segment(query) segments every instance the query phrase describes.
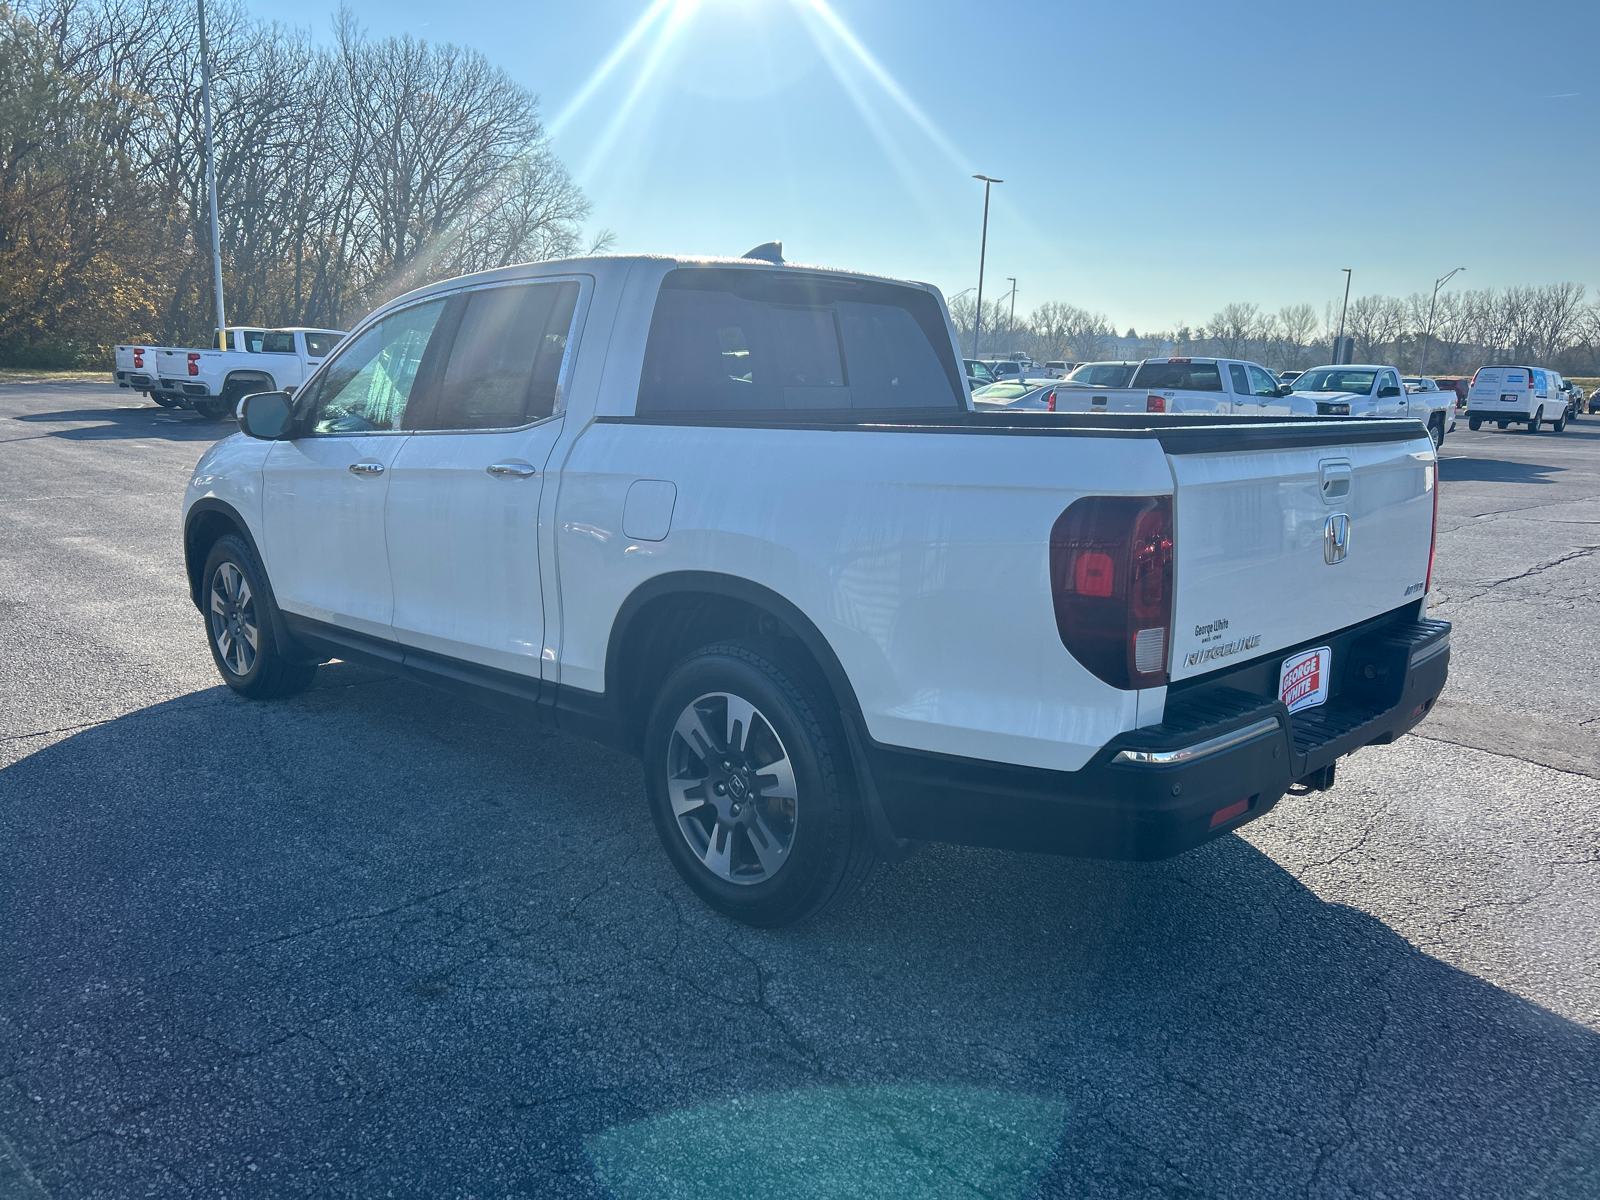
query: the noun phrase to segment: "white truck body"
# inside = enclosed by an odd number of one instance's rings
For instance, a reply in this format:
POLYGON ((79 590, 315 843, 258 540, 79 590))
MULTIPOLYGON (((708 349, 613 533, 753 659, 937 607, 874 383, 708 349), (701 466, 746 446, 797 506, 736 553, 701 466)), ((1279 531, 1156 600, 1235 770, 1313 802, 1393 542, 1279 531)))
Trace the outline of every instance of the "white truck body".
POLYGON ((1405 386, 1398 368, 1381 364, 1345 364, 1314 367, 1302 373, 1293 383, 1296 394, 1314 402, 1318 415, 1361 418, 1408 419, 1421 421, 1438 446, 1453 422, 1454 393, 1438 390, 1411 391, 1405 386))
POLYGON ((148 390, 159 400, 221 416, 247 392, 297 388, 343 338, 343 331, 297 328, 237 328, 229 330, 229 349, 159 348, 155 354, 156 375, 148 390))
POLYGON ((1058 392, 1057 411, 1126 413, 1211 414, 1242 416, 1316 416, 1313 404, 1298 399, 1265 368, 1249 361, 1208 358, 1165 358, 1142 361, 1126 388, 1071 389, 1058 392))
POLYGON ((635 681, 682 639, 716 641, 718 613, 757 612, 755 629, 785 632, 814 659, 860 749, 855 771, 897 835, 1127 857, 1170 854, 1270 808, 1284 787, 1370 740, 1391 738, 1421 719, 1443 679, 1445 625, 1423 619, 1435 516, 1435 454, 1425 435, 1392 424, 1269 420, 1205 416, 1063 419, 1061 414, 974 414, 942 297, 931 286, 748 260, 618 256, 526 265, 443 283, 400 298, 371 315, 300 391, 281 435, 229 437, 206 452, 185 495, 186 548, 197 605, 204 602, 206 552, 223 530, 236 530, 258 551, 288 644, 516 696, 550 721, 644 752, 635 681), (460 310, 498 292, 569 297, 547 409, 516 413, 494 428, 456 428, 445 418, 458 356, 506 357, 460 310), (1333 694, 1325 706, 1290 717, 1276 690, 1284 656, 1331 645, 1333 694), (1249 729, 1250 779, 1229 767, 1175 801, 1181 765, 1249 729), (350 388, 369 389, 374 364, 413 391, 397 408, 349 410, 350 388), (1096 796, 1127 786, 1141 797, 1103 828, 1096 796), (988 827, 979 798, 1002 783, 1016 812, 988 827), (1374 654, 1383 659, 1383 694, 1346 672, 1374 654), (1065 789, 1085 798, 1059 828, 1039 832, 1065 789), (698 616, 655 627, 652 616, 693 596, 698 616), (1093 513, 1137 521, 1124 544, 1093 513), (1166 618, 1117 616, 1134 604, 1168 605, 1166 618), (1228 819, 1194 809, 1226 793, 1228 819), (1425 644, 1438 679, 1412 663, 1425 644))

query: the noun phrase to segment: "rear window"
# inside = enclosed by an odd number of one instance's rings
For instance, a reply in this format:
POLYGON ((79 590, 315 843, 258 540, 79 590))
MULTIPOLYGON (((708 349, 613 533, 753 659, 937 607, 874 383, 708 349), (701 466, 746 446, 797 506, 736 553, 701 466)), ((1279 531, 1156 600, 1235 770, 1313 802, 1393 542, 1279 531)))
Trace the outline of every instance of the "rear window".
POLYGON ((1083 364, 1078 367, 1067 377, 1069 382, 1090 386, 1101 386, 1111 388, 1124 388, 1128 385, 1138 367, 1126 364, 1083 364))
POLYGON ((952 351, 942 312, 933 296, 916 289, 867 281, 834 280, 790 272, 711 268, 673 270, 664 279, 650 327, 637 405, 638 413, 677 411, 964 409, 965 379, 952 351))
POLYGON ((1139 366, 1129 386, 1141 388, 1220 392, 1224 390, 1218 363, 1147 362, 1139 366))

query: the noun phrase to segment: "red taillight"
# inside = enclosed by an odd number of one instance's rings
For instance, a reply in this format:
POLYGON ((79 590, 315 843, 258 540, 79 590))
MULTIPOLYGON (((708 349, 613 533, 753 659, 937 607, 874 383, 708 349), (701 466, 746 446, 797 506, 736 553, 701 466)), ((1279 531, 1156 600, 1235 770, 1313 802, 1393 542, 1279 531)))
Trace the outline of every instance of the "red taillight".
POLYGON ((1047 399, 1047 411, 1052 412, 1056 411, 1057 396, 1056 391, 1052 389, 1048 394, 1047 399))
POLYGON ((1147 413, 1166 413, 1165 398, 1150 394, 1147 398, 1147 413))
POLYGON ((1062 513, 1051 530, 1050 550, 1052 592, 1059 635, 1072 655, 1097 677, 1117 688, 1127 689, 1163 686, 1168 682, 1167 663, 1172 613, 1173 535, 1171 496, 1149 497, 1089 497, 1078 500, 1062 513))
POLYGON ((1433 508, 1432 527, 1430 535, 1430 547, 1428 564, 1424 588, 1424 604, 1428 594, 1431 590, 1431 577, 1434 566, 1436 545, 1437 529, 1438 502, 1440 482, 1437 463, 1433 466, 1433 508))
POLYGON ((146 352, 144 348, 135 348, 133 351, 134 358, 133 362, 134 368, 143 369, 143 356, 146 352))
POLYGON ((199 353, 189 353, 187 357, 188 371, 188 375, 193 376, 198 376, 199 372, 199 367, 198 365, 200 357, 199 353))

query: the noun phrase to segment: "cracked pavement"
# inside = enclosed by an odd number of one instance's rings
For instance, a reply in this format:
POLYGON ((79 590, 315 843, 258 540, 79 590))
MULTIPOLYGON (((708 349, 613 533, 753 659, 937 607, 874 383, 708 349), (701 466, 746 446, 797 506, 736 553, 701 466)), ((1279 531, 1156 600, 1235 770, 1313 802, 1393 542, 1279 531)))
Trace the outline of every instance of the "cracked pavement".
POLYGON ((1593 1197, 1600 1193, 1600 675, 1588 664, 1599 577, 1600 417, 1540 436, 1459 430, 1445 446, 1434 608, 1455 623, 1451 687, 1418 736, 1347 759, 1333 793, 1292 798, 1239 834, 1163 864, 1110 864, 940 846, 876 875, 862 896, 821 920, 776 933, 734 926, 700 907, 659 852, 632 760, 344 663, 324 668, 310 693, 270 706, 241 701, 217 682, 183 578, 176 517, 183 482, 205 443, 228 431, 102 385, 0 386, 0 927, 0 1197, 831 1195, 858 1173, 839 1154, 872 1154, 876 1195, 1593 1197), (695 1162, 716 1159, 727 1183, 695 1188, 695 1162))

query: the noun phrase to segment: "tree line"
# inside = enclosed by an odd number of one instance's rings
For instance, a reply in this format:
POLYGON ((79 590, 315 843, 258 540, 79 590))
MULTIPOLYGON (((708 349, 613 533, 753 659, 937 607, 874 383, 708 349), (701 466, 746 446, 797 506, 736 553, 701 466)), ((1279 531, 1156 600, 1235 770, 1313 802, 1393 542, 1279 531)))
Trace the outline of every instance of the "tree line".
MULTIPOLYGON (((1432 375, 1470 374, 1480 366, 1499 362, 1550 366, 1568 375, 1600 375, 1600 300, 1587 303, 1584 285, 1569 283, 1439 293, 1436 303, 1428 292, 1403 298, 1371 294, 1352 299, 1343 315, 1344 335, 1354 340, 1354 362, 1386 362, 1412 374, 1425 366, 1432 375)), ((1276 370, 1301 369, 1330 361, 1341 314, 1339 304, 1328 304, 1320 314, 1308 303, 1285 306, 1274 312, 1248 302, 1227 304, 1206 323, 1141 334, 1130 328, 1120 336, 1108 316, 1059 302, 1044 303, 1028 315, 1011 318, 1008 300, 983 302, 983 357, 1022 351, 1037 361, 1157 357, 1168 354, 1237 358, 1256 361, 1276 370)), ((976 309, 971 297, 960 297, 950 307, 965 352, 970 353, 976 309)))
MULTIPOLYGON (((342 11, 327 45, 315 45, 306 32, 251 19, 237 0, 212 0, 208 7, 218 208, 228 322, 343 327, 381 301, 434 278, 605 247, 611 235, 582 241, 588 201, 546 143, 536 96, 475 51, 406 37, 370 38, 342 11)), ((0 363, 33 366, 103 364, 118 339, 204 345, 215 333, 195 5, 175 0, 0 0, 0 363)))

